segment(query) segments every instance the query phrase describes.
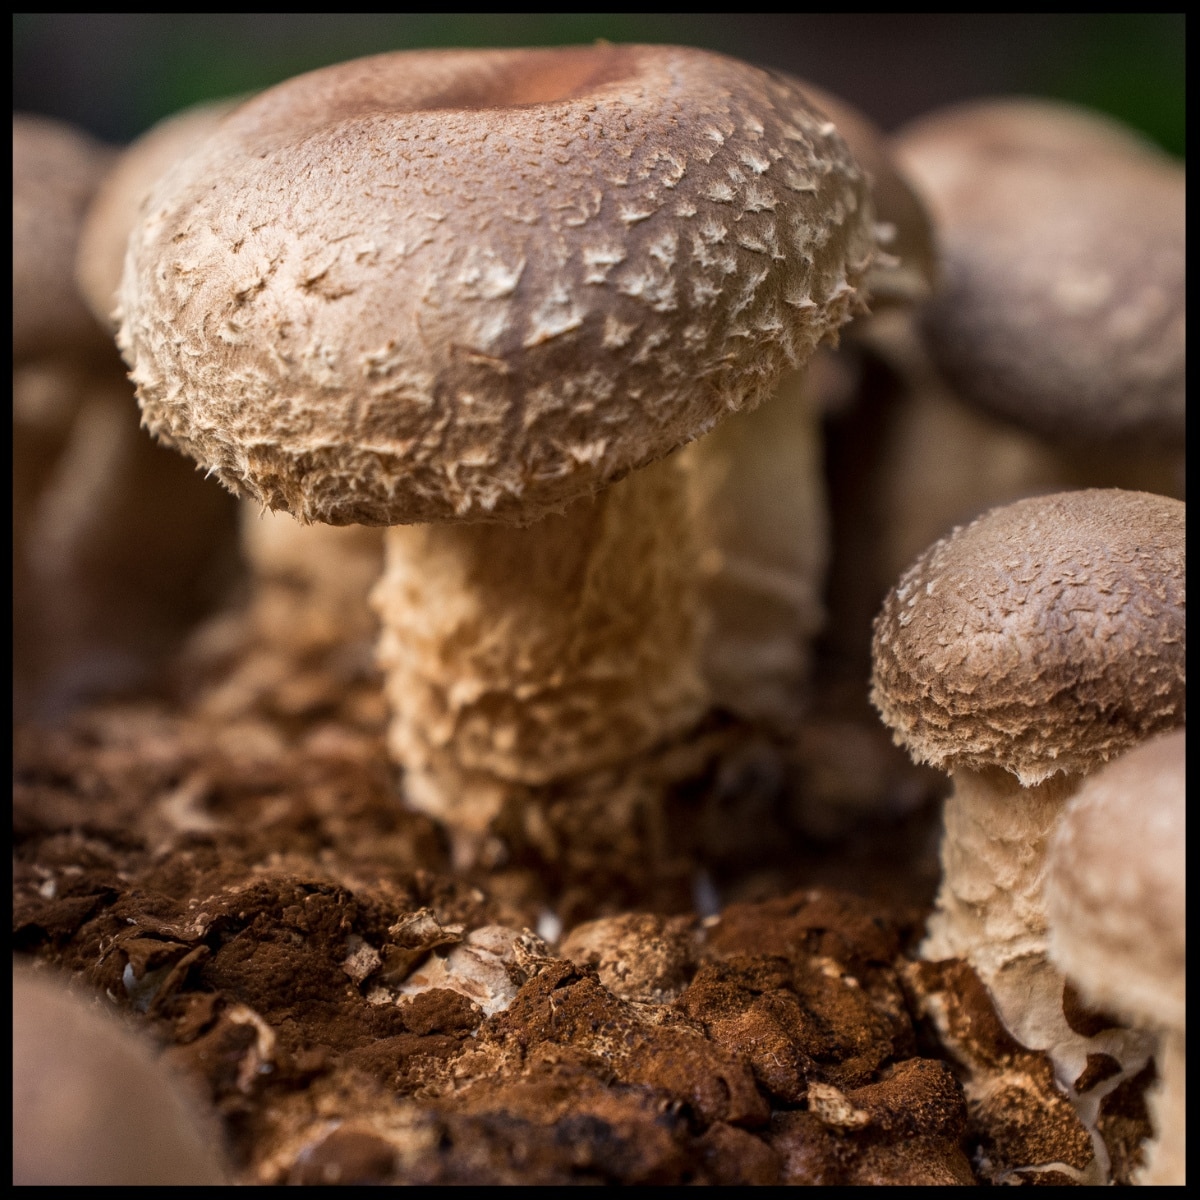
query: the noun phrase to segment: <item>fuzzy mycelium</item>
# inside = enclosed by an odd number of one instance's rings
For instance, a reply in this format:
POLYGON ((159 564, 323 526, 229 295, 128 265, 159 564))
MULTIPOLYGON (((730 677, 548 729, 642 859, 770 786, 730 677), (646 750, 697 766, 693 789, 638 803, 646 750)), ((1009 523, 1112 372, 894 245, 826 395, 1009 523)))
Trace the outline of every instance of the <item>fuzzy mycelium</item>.
MULTIPOLYGON (((1063 976, 1049 959, 1043 885, 1048 845, 1065 804, 1091 772, 1153 735, 1181 726, 1185 719, 1185 639, 1184 504, 1167 497, 1115 490, 1087 490, 1033 498, 995 509, 940 541, 918 558, 888 596, 874 628, 872 699, 894 737, 916 759, 947 771, 955 783, 945 811, 942 885, 921 954, 929 960, 964 958, 983 980, 1006 1027, 1026 1048, 1047 1051, 1068 1094, 1091 1053, 1106 1053, 1130 1074, 1145 1063, 1146 1039, 1114 1028, 1088 1038, 1073 1028, 1063 1009, 1063 976)), ((1081 1118, 1095 1117, 1080 1100, 1081 1118)))
POLYGON ((120 299, 125 320, 120 335, 148 427, 242 495, 308 522, 441 526, 389 530, 386 574, 376 593, 394 717, 392 739, 412 800, 479 832, 510 785, 541 784, 625 760, 686 728, 708 703, 697 661, 700 617, 692 583, 698 548, 688 522, 686 473, 675 459, 621 480, 763 398, 863 303, 857 291, 875 251, 868 185, 842 139, 790 78, 686 48, 602 45, 559 50, 400 53, 359 60, 298 77, 242 105, 201 149, 159 183, 130 242, 120 299))

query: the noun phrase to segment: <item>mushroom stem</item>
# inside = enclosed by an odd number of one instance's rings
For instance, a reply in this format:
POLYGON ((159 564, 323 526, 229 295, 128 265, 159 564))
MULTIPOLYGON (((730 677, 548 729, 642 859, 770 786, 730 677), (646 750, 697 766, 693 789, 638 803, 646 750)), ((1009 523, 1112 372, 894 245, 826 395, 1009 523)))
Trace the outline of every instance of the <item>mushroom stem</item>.
POLYGON ((942 848, 943 877, 935 913, 930 920, 921 956, 931 960, 959 957, 970 961, 991 993, 1002 1020, 1017 1039, 1030 1048, 1047 1048, 1055 1039, 1045 1022, 1045 1004, 1029 1007, 1030 993, 1045 994, 1058 1014, 1053 1031, 1062 1023, 1061 1004, 1063 977, 1046 959, 1046 928, 1041 895, 1047 844, 1066 800, 1078 784, 1078 778, 1057 775, 1034 787, 1023 787, 1013 775, 998 769, 979 770, 959 769, 951 773, 955 788, 946 802, 942 848))
POLYGON ((1146 1185, 1183 1186, 1185 1181, 1186 1147, 1186 1036, 1181 1029, 1165 1034, 1156 1058, 1160 1082, 1146 1095, 1156 1136, 1146 1149, 1146 1163, 1134 1182, 1146 1185))
POLYGON ((800 372, 789 375, 770 399, 751 412, 740 412, 680 452, 691 473, 696 528, 704 540, 698 568, 707 623, 703 652, 704 670, 716 703, 748 719, 761 721, 790 737, 803 713, 811 656, 811 641, 823 622, 822 594, 828 555, 828 525, 821 466, 820 418, 800 372))
POLYGON ((1075 1097, 1074 1082, 1083 1074, 1089 1054, 1108 1054, 1124 1067, 1120 1079, 1143 1067, 1152 1049, 1149 1040, 1140 1032, 1110 1026, 1086 1037, 1070 1027, 1063 1007, 1065 976, 1047 957, 1048 935, 1043 893, 1048 846, 1066 803, 1086 776, 1058 774, 1036 785, 1023 786, 1014 776, 997 768, 980 770, 959 769, 951 773, 955 788, 946 802, 942 850, 943 880, 920 955, 930 961, 959 957, 970 962, 990 993, 998 1014, 1013 1037, 1029 1049, 1046 1051, 1065 1091, 1075 1097))
POLYGON ((241 544, 255 576, 257 616, 260 637, 273 643, 295 647, 299 651, 347 644, 357 639, 374 638, 377 624, 367 598, 382 569, 382 531, 366 526, 303 525, 285 512, 267 512, 251 502, 243 502, 241 513, 241 544))
POLYGON ((629 476, 600 495, 523 528, 489 524, 392 527, 387 533, 385 573, 373 596, 384 625, 380 653, 394 715, 389 736, 394 757, 405 765, 409 802, 447 822, 465 859, 513 789, 547 785, 628 760, 693 723, 707 706, 707 691, 697 668, 700 625, 695 585, 696 549, 688 513, 687 473, 676 457, 629 476))

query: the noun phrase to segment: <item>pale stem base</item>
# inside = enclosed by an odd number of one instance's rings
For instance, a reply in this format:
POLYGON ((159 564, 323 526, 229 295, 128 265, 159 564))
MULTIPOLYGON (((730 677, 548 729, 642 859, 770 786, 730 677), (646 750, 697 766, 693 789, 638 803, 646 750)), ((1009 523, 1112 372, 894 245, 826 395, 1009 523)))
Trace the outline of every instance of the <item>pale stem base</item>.
POLYGON ((387 533, 385 573, 373 596, 383 624, 380 653, 392 713, 389 742, 394 757, 405 767, 408 802, 448 823, 453 837, 478 838, 511 793, 556 783, 629 760, 696 721, 709 702, 699 668, 700 615, 695 583, 697 554, 688 507, 687 476, 676 456, 637 472, 592 499, 522 529, 495 524, 395 527, 387 533))

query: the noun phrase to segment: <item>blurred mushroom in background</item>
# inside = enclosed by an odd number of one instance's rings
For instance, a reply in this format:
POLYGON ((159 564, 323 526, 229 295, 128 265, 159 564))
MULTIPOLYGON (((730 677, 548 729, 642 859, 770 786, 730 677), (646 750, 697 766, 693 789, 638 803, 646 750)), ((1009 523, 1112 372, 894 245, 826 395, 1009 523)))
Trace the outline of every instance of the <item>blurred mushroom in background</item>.
POLYGON ((227 1182, 219 1129, 213 1115, 205 1113, 185 1081, 154 1056, 149 1042, 104 1009, 100 997, 91 1003, 68 990, 67 983, 50 972, 16 968, 13 983, 13 1183, 17 1186, 182 1186, 219 1185, 227 1182))
POLYGON ((231 579, 232 506, 139 430, 136 404, 115 347, 84 305, 74 282, 75 253, 87 204, 113 160, 113 151, 56 122, 18 115, 14 117, 14 702, 17 713, 54 720, 87 699, 148 685, 183 631, 219 598, 231 579))
POLYGON ((924 547, 993 506, 1070 487, 1120 487, 1182 497, 1184 455, 1184 167, 1108 117, 1054 102, 1006 99, 969 103, 921 117, 892 136, 886 148, 929 212, 939 264, 938 284, 915 310, 893 309, 851 326, 860 375, 846 387, 845 413, 830 415, 827 432, 832 452, 858 469, 856 485, 838 487, 847 470, 831 462, 832 505, 839 525, 829 604, 839 618, 822 643, 836 670, 855 680, 861 676, 869 642, 868 625, 890 583, 924 547))

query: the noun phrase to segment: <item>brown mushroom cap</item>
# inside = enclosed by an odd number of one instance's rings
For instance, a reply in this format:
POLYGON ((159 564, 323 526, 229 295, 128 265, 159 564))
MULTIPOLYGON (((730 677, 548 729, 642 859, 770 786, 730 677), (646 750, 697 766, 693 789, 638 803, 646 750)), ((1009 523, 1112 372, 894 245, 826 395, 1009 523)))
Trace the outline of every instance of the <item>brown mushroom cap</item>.
POLYGON ((155 183, 166 171, 198 146, 238 101, 227 99, 196 104, 161 121, 135 140, 121 155, 99 187, 87 211, 80 236, 76 266, 79 289, 97 321, 117 327, 113 314, 129 234, 136 223, 140 207, 155 183))
POLYGON ((1102 442, 1133 438, 1152 444, 1182 444, 1185 406, 1185 173, 1182 165, 1112 121, 1085 111, 1041 101, 1006 100, 960 106, 922 119, 896 135, 895 156, 922 193, 936 219, 943 283, 925 315, 925 332, 934 358, 964 399, 1049 437, 1102 442))
POLYGON ((556 50, 396 53, 341 64, 289 81, 240 107, 205 146, 161 181, 133 238, 122 286, 122 342, 151 431, 204 464, 233 490, 307 520, 385 524, 456 519, 529 521, 593 491, 703 433, 725 414, 759 403, 781 375, 852 315, 874 245, 866 182, 843 142, 791 79, 686 47, 599 46, 556 50))
POLYGON ((110 165, 113 151, 84 133, 52 119, 16 113, 13 118, 13 354, 17 361, 44 354, 89 352, 103 346, 106 340, 77 292, 74 276, 76 247, 86 206, 110 165))
POLYGON ((1134 1020, 1182 1030, 1186 1014, 1186 733, 1180 729, 1134 749, 1085 781, 1063 816, 1050 852, 1046 886, 1051 956, 1093 1004, 1121 1013, 1134 1020))
POLYGON ((1028 786, 1057 773, 1084 773, 1157 732, 1183 724, 1185 711, 1185 505, 1180 501, 1140 492, 1089 490, 1027 499, 993 510, 941 540, 919 557, 889 594, 874 627, 872 699, 896 740, 918 760, 946 769, 1002 767, 1028 786))

